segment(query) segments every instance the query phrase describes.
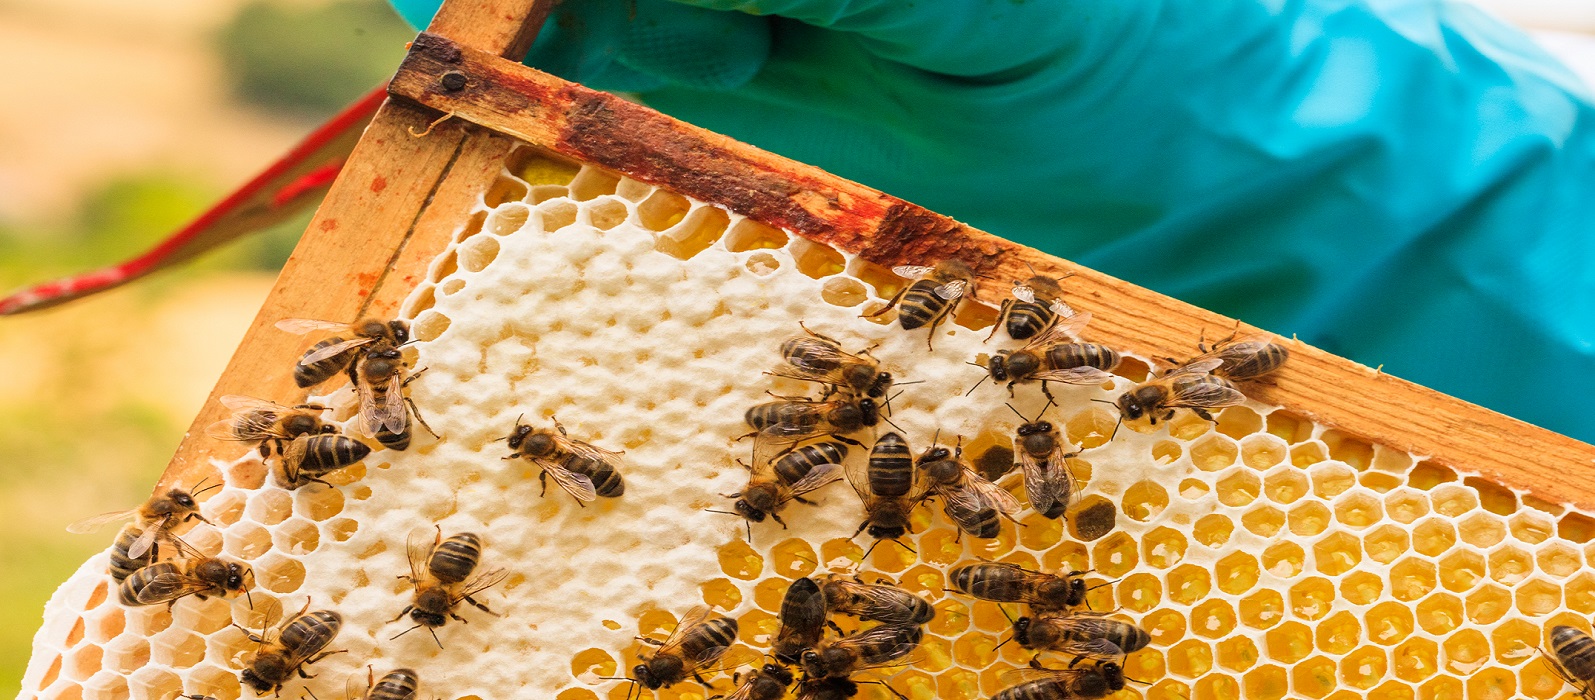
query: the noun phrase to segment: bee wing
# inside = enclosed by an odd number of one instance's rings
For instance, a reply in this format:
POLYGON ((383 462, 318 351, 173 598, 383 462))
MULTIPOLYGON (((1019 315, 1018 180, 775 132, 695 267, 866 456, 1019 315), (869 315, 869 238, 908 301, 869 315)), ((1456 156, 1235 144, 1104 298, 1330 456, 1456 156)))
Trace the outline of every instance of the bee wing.
POLYGON ((267 400, 241 395, 224 395, 218 400, 223 406, 232 411, 238 412, 249 411, 270 411, 280 413, 291 410, 289 407, 267 400))
POLYGON ((1012 295, 1017 299, 1024 302, 1031 303, 1035 303, 1035 297, 1034 290, 1026 284, 1022 283, 1016 283, 1012 290, 1012 295))
POLYGON ((926 266, 903 265, 893 267, 892 272, 898 276, 913 280, 923 279, 928 276, 934 271, 934 267, 926 266))
POLYGON ((573 439, 554 433, 552 437, 557 446, 564 450, 581 457, 613 465, 616 459, 621 456, 623 452, 605 450, 582 441, 573 439))
POLYGON ((173 601, 183 597, 211 589, 212 585, 205 580, 175 572, 171 572, 157 576, 137 592, 135 599, 140 604, 147 605, 173 601))
POLYGON ((1050 509, 1060 498, 1055 477, 1051 472, 1062 459, 1062 448, 1055 449, 1044 462, 1035 458, 1015 444, 1015 454, 1021 470, 1027 496, 1033 509, 1038 512, 1044 512, 1050 509))
POLYGON ((277 424, 277 414, 264 412, 268 410, 291 410, 278 408, 279 409, 251 409, 238 412, 231 418, 210 424, 206 429, 206 435, 216 439, 238 441, 247 441, 286 436, 277 424))
MULTIPOLYGON (((151 549, 160 533, 164 531, 170 520, 169 515, 148 524, 140 535, 128 548, 128 558, 137 560, 151 549)), ((173 537, 173 541, 180 541, 173 537)))
POLYGON ((1224 359, 1210 353, 1190 361, 1170 370, 1163 376, 1167 377, 1186 374, 1207 374, 1222 366, 1224 359))
MULTIPOLYGON (((864 584, 848 581, 838 581, 855 597, 862 600, 862 605, 853 611, 855 615, 866 618, 875 618, 889 616, 902 611, 911 601, 904 602, 907 597, 913 597, 912 593, 894 586, 883 584, 864 584)), ((895 629, 889 638, 896 639, 895 629)))
POLYGON ((828 484, 843 478, 843 467, 837 464, 827 463, 825 464, 817 465, 804 477, 790 486, 787 500, 798 497, 816 490, 828 484))
POLYGON ((1235 388, 1216 384, 1196 383, 1182 388, 1173 394, 1168 405, 1174 407, 1218 408, 1244 403, 1245 396, 1235 388))
POLYGON ((1089 312, 1074 313, 1071 308, 1069 314, 1058 314, 1054 322, 1027 342, 1024 348, 1028 349, 1073 342, 1078 338, 1080 334, 1093 318, 1089 312))
POLYGON ((299 318, 281 319, 273 325, 280 330, 297 334, 305 334, 316 331, 341 331, 350 328, 349 324, 320 320, 299 318))
POLYGON ((933 289, 935 295, 944 300, 953 300, 957 299, 963 295, 968 285, 968 281, 960 279, 958 280, 953 280, 938 286, 933 289))
POLYGON ((597 496, 596 489, 590 477, 570 471, 564 467, 563 463, 552 460, 537 458, 533 458, 534 463, 542 469, 555 483, 572 496, 583 502, 596 500, 597 496))
MULTIPOLYGON (((1058 317, 1060 321, 1073 318, 1079 315, 1069 304, 1060 299, 1054 299, 1048 306, 1051 311, 1058 317)), ((1089 320, 1089 314, 1086 319, 1089 320)))
POLYGON ((870 669, 912 664, 917 659, 913 656, 923 633, 916 627, 912 628, 912 641, 903 640, 903 627, 896 625, 881 625, 843 638, 840 642, 872 650, 871 654, 876 657, 876 661, 855 666, 854 672, 870 669))
POLYGON ((427 564, 434 545, 435 537, 430 536, 436 531, 417 528, 408 535, 406 543, 406 554, 411 574, 410 576, 412 583, 418 583, 428 576, 427 564))
POLYGON ((1042 371, 1032 374, 1035 379, 1079 385, 1087 385, 1100 384, 1112 379, 1114 375, 1103 370, 1093 367, 1077 367, 1067 369, 1042 371))
POLYGON ((732 693, 728 696, 725 696, 724 700, 746 700, 752 696, 752 692, 759 678, 757 675, 750 674, 750 676, 732 693))
POLYGON ((1066 682, 1071 679, 1087 673, 1095 672, 1094 668, 1088 667, 1065 669, 1056 669, 1029 667, 1021 667, 1001 671, 998 677, 1001 684, 1011 686, 1041 680, 1052 680, 1066 682))
POLYGON ((383 422, 389 431, 395 433, 402 433, 408 426, 408 420, 409 416, 402 392, 402 373, 396 373, 388 379, 388 389, 385 395, 385 402, 383 408, 385 415, 383 422))
POLYGON ((355 348, 374 342, 376 338, 364 337, 347 340, 324 347, 307 354, 298 360, 299 364, 309 365, 336 356, 355 348))
POLYGON ((456 603, 468 597, 497 585, 509 577, 509 572, 502 568, 497 568, 479 574, 468 581, 451 596, 452 601, 456 603))
POLYGON ((658 649, 656 653, 661 654, 671 651, 682 642, 687 632, 706 621, 710 617, 711 609, 708 605, 699 605, 689 610, 680 620, 666 640, 658 649))
MULTIPOLYGON (((165 539, 178 550, 177 558, 187 559, 192 560, 197 559, 206 558, 204 554, 181 538, 174 535, 168 535, 165 539)), ((150 528, 153 531, 157 528, 150 528)))
POLYGON ((395 396, 400 389, 399 375, 395 374, 387 380, 388 390, 381 398, 369 383, 362 381, 357 383, 357 391, 362 429, 369 436, 374 436, 384 427, 388 427, 391 432, 402 432, 406 425, 408 416, 400 396, 396 413, 393 409, 395 396))
POLYGON ((1080 640, 1072 640, 1049 648, 1049 650, 1073 656, 1100 659, 1112 659, 1121 657, 1125 654, 1118 645, 1106 639, 1100 637, 1080 640))
POLYGON ((869 486, 867 468, 867 460, 856 460, 845 467, 845 476, 867 509, 870 503, 874 501, 875 497, 869 486))
POLYGON ((969 485, 971 490, 975 492, 988 501, 1000 512, 1006 515, 1011 515, 1019 511, 1022 507, 1017 498, 1007 491, 966 466, 964 472, 965 483, 969 485))
POLYGON ((66 531, 73 534, 85 534, 97 531, 107 524, 136 514, 138 509, 129 509, 103 513, 76 521, 66 526, 66 531))

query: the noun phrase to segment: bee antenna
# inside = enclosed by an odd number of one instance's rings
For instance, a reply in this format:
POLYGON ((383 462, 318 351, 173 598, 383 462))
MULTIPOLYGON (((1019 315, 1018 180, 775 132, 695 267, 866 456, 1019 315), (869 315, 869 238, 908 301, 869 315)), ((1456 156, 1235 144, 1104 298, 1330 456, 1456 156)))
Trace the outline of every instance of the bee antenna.
POLYGON ((1005 405, 1013 412, 1023 421, 1027 422, 1031 422, 1010 403, 1005 403, 1005 405))
POLYGON ((444 648, 440 640, 437 636, 434 628, 429 628, 429 631, 435 642, 438 646, 440 650, 444 648))
POLYGON ((251 595, 250 590, 246 588, 244 591, 247 603, 252 611, 253 609, 252 597, 251 595))
POLYGON ((926 380, 914 380, 916 381, 902 382, 893 382, 893 386, 900 387, 905 386, 925 383, 926 380))
POLYGON ((877 538, 871 545, 863 554, 860 559, 867 559, 869 556, 882 540, 877 538))
POLYGON ((1140 684, 1145 685, 1150 685, 1150 683, 1146 681, 1125 676, 1124 678, 1126 681, 1140 684))
POLYGON ((901 427, 897 425, 887 417, 883 416, 882 419, 889 424, 895 429, 899 432, 906 432, 901 427))
POLYGON ((900 539, 896 538, 892 538, 892 541, 909 552, 917 555, 917 551, 912 547, 908 545, 903 543, 900 539))
POLYGON ((390 638, 390 641, 395 640, 403 636, 409 632, 414 630, 420 627, 422 625, 418 624, 409 628, 390 638))
POLYGON ((970 395, 982 384, 989 378, 989 374, 985 376, 982 376, 980 380, 967 391, 964 396, 966 397, 970 395))
POLYGON ((994 653, 1003 646, 1013 640, 1012 635, 1008 635, 997 645, 993 649, 993 654, 994 653))

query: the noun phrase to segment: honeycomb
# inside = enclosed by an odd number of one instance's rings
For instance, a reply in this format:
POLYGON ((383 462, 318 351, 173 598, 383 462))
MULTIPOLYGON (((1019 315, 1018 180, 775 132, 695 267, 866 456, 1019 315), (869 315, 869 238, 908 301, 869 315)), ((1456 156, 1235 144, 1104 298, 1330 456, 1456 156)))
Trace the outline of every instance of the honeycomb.
MULTIPOLYGON (((997 605, 946 592, 945 572, 955 565, 989 558, 1047 570, 1094 570, 1090 605, 1140 623, 1154 641, 1126 659, 1127 698, 1552 698, 1566 691, 1536 651, 1555 624, 1588 629, 1595 606, 1595 519, 1254 402, 1222 411, 1214 424, 1185 414, 1152 432, 1114 431, 1116 415, 1102 403, 1147 373, 1146 359, 1127 359, 1112 387, 1054 387, 1061 404, 1048 413, 1085 452, 1070 465, 1086 487, 1064 523, 1026 514, 991 541, 960 537, 938 508, 919 508, 908 549, 848 539, 863 513, 847 485, 831 485, 784 512, 791 529, 755 524, 750 544, 740 519, 715 513, 745 481, 742 411, 772 391, 795 395, 809 387, 763 375, 800 321, 857 349, 869 346, 906 385, 890 416, 918 452, 937 429, 990 471, 1018 423, 1004 391, 989 384, 964 397, 981 372, 964 363, 1001 346, 982 342, 996 315, 989 305, 969 303, 939 330, 934 353, 886 317, 859 319, 906 284, 884 268, 709 205, 593 168, 570 166, 523 148, 514 154, 404 308, 418 338, 414 366, 428 369, 409 391, 441 440, 420 434, 408 452, 379 451, 321 485, 290 492, 265 484, 254 453, 215 465, 227 484, 202 504, 208 519, 184 537, 200 550, 248 562, 257 574, 253 611, 243 598, 126 609, 117 604, 103 554, 88 560, 48 603, 24 682, 23 698, 168 700, 178 692, 239 698, 238 659, 252 647, 231 623, 258 628, 264 600, 337 609, 347 622, 332 647, 350 650, 317 663, 305 688, 333 698, 369 665, 419 670, 423 697, 620 700, 632 689, 616 677, 636 662, 636 635, 664 636, 687 609, 708 602, 740 620, 741 641, 708 691, 690 682, 653 693, 666 700, 729 692, 736 664, 754 662, 776 630, 775 612, 790 580, 807 574, 858 571, 892 578, 936 604, 919 662, 888 676, 891 685, 914 700, 979 698, 1000 690, 999 672, 1028 662, 1029 652, 1002 641, 1010 627, 997 605), (507 567, 513 576, 480 598, 503 617, 462 610, 467 620, 437 630, 444 647, 392 620, 409 601, 404 541, 432 524, 485 536, 484 565, 507 567), (555 415, 577 438, 625 452, 626 494, 581 506, 556 489, 540 499, 535 469, 498 443, 521 417, 545 427, 555 415)), ((1022 386, 1012 405, 1027 416, 1043 409, 1039 390, 1022 386)), ((860 697, 887 697, 883 689, 864 685, 860 697)), ((323 399, 348 402, 347 387, 323 399)))

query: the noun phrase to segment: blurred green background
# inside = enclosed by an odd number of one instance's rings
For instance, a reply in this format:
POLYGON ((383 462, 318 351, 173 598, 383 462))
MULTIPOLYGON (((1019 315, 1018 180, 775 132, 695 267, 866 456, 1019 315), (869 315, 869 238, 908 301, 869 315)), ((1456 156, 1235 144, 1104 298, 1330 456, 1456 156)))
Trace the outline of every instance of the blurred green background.
MULTIPOLYGON (((0 61, 50 61, 48 74, 6 76, 10 104, 0 106, 0 291, 116 262, 147 248, 253 174, 321 121, 389 76, 413 35, 382 0, 174 0, 151 4, 84 0, 0 0, 0 61)), ((174 271, 65 307, 0 323, 0 510, 10 513, 8 534, 0 543, 0 697, 15 697, 45 600, 86 558, 106 547, 115 527, 96 535, 68 536, 63 527, 77 518, 142 502, 258 308, 304 225, 308 215, 174 271)))

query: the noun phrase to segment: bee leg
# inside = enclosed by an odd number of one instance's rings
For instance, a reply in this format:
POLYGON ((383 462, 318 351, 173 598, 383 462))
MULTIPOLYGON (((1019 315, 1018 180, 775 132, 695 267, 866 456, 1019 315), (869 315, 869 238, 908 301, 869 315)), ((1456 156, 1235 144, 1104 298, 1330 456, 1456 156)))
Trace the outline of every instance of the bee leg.
POLYGON ((436 438, 440 437, 426 422, 420 413, 413 400, 409 397, 405 395, 404 400, 415 419, 419 423, 431 434, 436 438))
POLYGON ((782 526, 783 530, 788 529, 787 526, 784 522, 779 516, 772 512, 769 514, 770 518, 782 526))
POLYGON ((1212 415, 1208 410, 1201 408, 1193 408, 1190 409, 1204 420, 1215 421, 1214 417, 1212 415))
POLYGON ((992 331, 984 341, 989 343, 998 331, 1004 324, 1011 312, 1014 301, 1013 299, 1004 299, 999 310, 999 314, 992 328, 992 331))
POLYGON ((839 346, 841 343, 835 339, 825 335, 816 332, 809 328, 800 321, 799 324, 802 329, 808 334, 819 339, 839 346))
POLYGON ((1007 390, 1011 399, 1015 397, 1015 381, 1011 381, 1007 383, 1007 390))
POLYGON ((411 375, 401 382, 401 387, 406 387, 430 368, 428 367, 424 367, 412 373, 411 375))
POLYGON ((469 621, 455 613, 449 612, 449 617, 463 624, 468 624, 469 621))
MULTIPOLYGON (((399 615, 392 620, 390 620, 390 623, 399 621, 406 615, 410 613, 413 609, 414 605, 409 605, 404 608, 399 615)), ((403 578, 408 578, 406 577, 400 577, 403 578)))
POLYGON ((1040 669, 1044 668, 1040 661, 1040 654, 1033 656, 1031 660, 1028 665, 1032 668, 1040 669))
POLYGON ((693 673, 694 678, 702 685, 706 688, 713 690, 713 686, 706 680, 702 676, 700 672, 695 670, 693 673))
POLYGON ((1041 380, 1041 388, 1042 392, 1050 402, 1056 403, 1055 397, 1051 394, 1048 382, 1047 380, 1041 380))
POLYGON ((888 311, 896 306, 909 289, 906 286, 897 292, 887 305, 872 313, 859 315, 862 318, 873 318, 884 314, 888 311))
POLYGON ((801 496, 794 496, 791 500, 807 505, 812 506, 817 504, 813 501, 801 496))
POLYGON ((859 447, 864 447, 863 442, 837 434, 829 435, 832 439, 859 447))
POLYGON ((492 611, 488 607, 469 596, 465 596, 464 601, 485 612, 496 617, 501 617, 500 615, 492 611))
POLYGON ((547 471, 541 471, 539 475, 540 491, 539 496, 541 498, 546 496, 546 487, 547 471))
POLYGON ((756 430, 745 434, 738 437, 737 440, 738 441, 744 440, 759 435, 759 431, 756 430))
POLYGON ((647 637, 638 636, 634 638, 636 641, 654 646, 663 646, 664 642, 647 637))

